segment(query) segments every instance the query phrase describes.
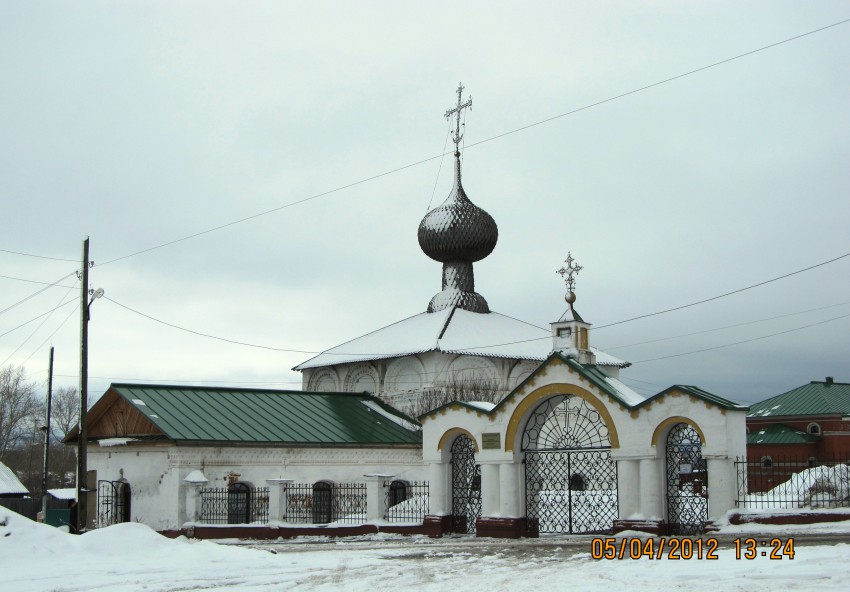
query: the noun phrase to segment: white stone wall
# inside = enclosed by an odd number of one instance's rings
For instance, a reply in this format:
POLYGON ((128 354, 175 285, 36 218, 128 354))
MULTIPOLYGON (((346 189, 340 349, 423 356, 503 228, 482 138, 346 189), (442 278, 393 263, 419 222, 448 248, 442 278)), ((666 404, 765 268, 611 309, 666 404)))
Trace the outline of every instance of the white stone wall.
POLYGON ((259 487, 267 487, 266 479, 291 479, 295 482, 313 483, 320 480, 336 482, 364 482, 366 474, 385 474, 409 481, 428 480, 428 469, 421 461, 421 451, 417 448, 313 448, 198 447, 130 443, 125 446, 100 447, 94 444, 89 447, 88 464, 90 470, 96 470, 98 480, 118 481, 122 476, 130 485, 132 493, 131 520, 144 523, 157 530, 177 529, 189 519, 185 512, 188 487, 184 480, 193 470, 201 470, 209 482, 208 487, 226 487, 230 473, 239 473, 238 480, 259 487))

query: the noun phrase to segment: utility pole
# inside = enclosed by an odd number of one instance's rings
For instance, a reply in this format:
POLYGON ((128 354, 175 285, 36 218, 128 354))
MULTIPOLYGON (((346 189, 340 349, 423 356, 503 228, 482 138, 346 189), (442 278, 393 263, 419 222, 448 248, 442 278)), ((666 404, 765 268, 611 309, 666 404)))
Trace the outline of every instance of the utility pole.
POLYGON ((53 365, 54 357, 54 349, 51 345, 49 359, 49 367, 47 389, 47 397, 46 422, 43 428, 44 432, 44 450, 43 461, 42 484, 42 513, 43 518, 46 522, 48 501, 47 485, 48 479, 48 460, 50 440, 51 422, 53 365))
POLYGON ((89 241, 88 237, 83 241, 82 264, 80 277, 81 285, 80 366, 79 381, 80 407, 78 437, 77 478, 77 530, 82 533, 87 527, 87 489, 86 484, 87 476, 87 373, 89 304, 88 299, 89 241))

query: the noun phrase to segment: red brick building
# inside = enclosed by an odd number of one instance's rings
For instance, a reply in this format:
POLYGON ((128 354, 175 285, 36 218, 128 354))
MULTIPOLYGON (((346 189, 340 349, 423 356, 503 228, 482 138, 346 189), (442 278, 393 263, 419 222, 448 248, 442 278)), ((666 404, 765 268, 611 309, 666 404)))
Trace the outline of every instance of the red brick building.
POLYGON ((850 384, 834 382, 833 377, 827 377, 825 381, 813 381, 808 384, 752 405, 747 416, 747 454, 749 463, 749 480, 751 489, 763 490, 787 480, 790 475, 805 468, 827 463, 850 461, 850 384))

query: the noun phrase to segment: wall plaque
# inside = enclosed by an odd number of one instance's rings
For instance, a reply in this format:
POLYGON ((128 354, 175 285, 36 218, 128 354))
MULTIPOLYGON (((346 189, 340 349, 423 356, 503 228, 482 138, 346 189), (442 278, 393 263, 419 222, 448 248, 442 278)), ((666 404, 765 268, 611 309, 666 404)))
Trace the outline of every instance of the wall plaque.
POLYGON ((500 433, 482 433, 482 445, 483 449, 501 449, 500 437, 500 433))

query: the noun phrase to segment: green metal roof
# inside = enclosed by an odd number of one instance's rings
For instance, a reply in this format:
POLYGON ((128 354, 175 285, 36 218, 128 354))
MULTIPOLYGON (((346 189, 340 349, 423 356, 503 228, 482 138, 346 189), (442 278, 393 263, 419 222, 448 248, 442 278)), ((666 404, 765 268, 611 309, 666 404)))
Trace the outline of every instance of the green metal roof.
POLYGON ((275 443, 321 445, 421 445, 421 431, 418 423, 366 393, 316 393, 312 392, 130 384, 112 384, 109 389, 122 397, 149 420, 171 440, 180 441, 246 443, 275 443))
POLYGON ((747 445, 760 444, 803 444, 817 442, 820 438, 800 430, 795 429, 783 424, 771 424, 757 430, 753 429, 747 436, 747 445))
POLYGON ((762 417, 799 416, 832 415, 850 415, 850 384, 842 383, 813 381, 808 384, 752 405, 747 417, 757 418, 762 417))
POLYGON ((747 410, 747 406, 742 405, 713 394, 698 387, 689 385, 673 385, 637 405, 639 407, 649 404, 653 401, 673 391, 679 391, 690 395, 724 409, 731 410, 738 410, 742 411, 747 410))

